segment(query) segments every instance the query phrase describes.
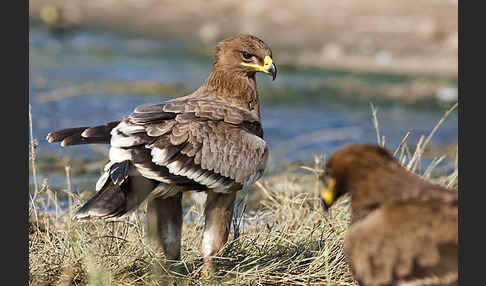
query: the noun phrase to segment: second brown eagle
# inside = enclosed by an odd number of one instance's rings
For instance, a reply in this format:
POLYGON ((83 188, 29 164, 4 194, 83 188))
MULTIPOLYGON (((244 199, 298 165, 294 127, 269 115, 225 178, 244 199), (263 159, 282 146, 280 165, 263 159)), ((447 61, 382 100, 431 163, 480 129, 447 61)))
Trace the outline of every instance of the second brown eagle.
POLYGON ((321 184, 321 196, 325 209, 331 206, 336 199, 345 194, 349 194, 351 201, 352 218, 350 226, 345 235, 344 248, 347 259, 351 265, 355 277, 363 286, 396 285, 457 285, 458 271, 458 192, 427 181, 402 167, 387 150, 376 145, 364 144, 353 144, 338 149, 327 162, 324 173, 320 178, 321 184))

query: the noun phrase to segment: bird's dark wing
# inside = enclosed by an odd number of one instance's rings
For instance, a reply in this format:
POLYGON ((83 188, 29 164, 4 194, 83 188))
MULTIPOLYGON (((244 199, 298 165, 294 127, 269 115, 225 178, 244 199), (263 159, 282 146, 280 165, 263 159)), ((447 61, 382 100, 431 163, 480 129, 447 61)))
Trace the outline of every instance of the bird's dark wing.
POLYGON ((399 280, 408 281, 424 279, 435 279, 445 285, 444 281, 457 279, 457 271, 458 215, 457 204, 446 204, 440 201, 429 201, 425 202, 409 201, 410 202, 389 203, 383 204, 363 218, 352 224, 346 234, 344 246, 346 255, 350 259, 355 277, 365 285, 386 285, 399 280))
POLYGON ((265 141, 260 137, 264 135, 257 117, 249 112, 227 104, 204 100, 191 99, 184 101, 180 100, 157 104, 147 104, 137 107, 132 114, 111 131, 110 160, 116 162, 130 159, 144 176, 164 182, 162 170, 167 170, 171 174, 197 183, 210 188, 226 188, 236 183, 244 185, 254 183, 263 173, 267 157, 267 149, 265 141))

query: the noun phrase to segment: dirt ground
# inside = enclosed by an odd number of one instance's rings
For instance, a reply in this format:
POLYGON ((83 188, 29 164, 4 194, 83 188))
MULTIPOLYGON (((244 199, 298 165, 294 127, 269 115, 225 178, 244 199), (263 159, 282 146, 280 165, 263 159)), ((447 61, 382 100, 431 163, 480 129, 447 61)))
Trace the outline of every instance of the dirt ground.
POLYGON ((68 26, 95 26, 161 37, 177 37, 194 40, 194 46, 210 52, 218 40, 237 33, 251 33, 261 37, 271 45, 278 62, 289 64, 374 71, 409 73, 424 73, 457 77, 458 59, 458 0, 420 0, 400 1, 378 0, 354 0, 326 1, 304 0, 299 1, 285 0, 248 0, 244 1, 226 0, 195 1, 183 0, 29 0, 29 12, 31 19, 39 19, 42 13, 50 19, 58 19, 45 8, 54 5, 62 19, 53 21, 68 26))

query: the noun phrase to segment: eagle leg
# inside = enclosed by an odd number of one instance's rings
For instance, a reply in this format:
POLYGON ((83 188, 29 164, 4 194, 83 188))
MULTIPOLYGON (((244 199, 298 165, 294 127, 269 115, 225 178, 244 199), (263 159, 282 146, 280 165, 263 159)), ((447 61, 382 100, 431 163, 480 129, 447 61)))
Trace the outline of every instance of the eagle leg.
POLYGON ((223 193, 218 193, 208 190, 204 213, 205 217, 205 223, 202 244, 202 250, 204 262, 202 272, 206 275, 210 275, 214 273, 216 269, 214 256, 219 252, 227 241, 231 226, 232 217, 233 215, 234 203, 236 196, 236 192, 231 192, 227 194, 223 193))
POLYGON ((181 249, 181 234, 183 217, 182 204, 182 193, 178 193, 175 195, 168 198, 156 197, 148 202, 148 231, 153 241, 157 242, 159 247, 161 246, 167 260, 167 266, 170 266, 172 262, 180 259, 181 249))

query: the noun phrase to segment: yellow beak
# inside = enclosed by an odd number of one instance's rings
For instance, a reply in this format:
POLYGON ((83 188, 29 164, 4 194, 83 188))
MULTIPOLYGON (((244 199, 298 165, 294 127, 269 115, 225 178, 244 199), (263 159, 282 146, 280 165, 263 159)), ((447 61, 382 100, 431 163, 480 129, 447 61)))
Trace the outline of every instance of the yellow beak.
POLYGON ((327 188, 323 188, 321 191, 321 196, 327 207, 331 206, 334 201, 334 193, 328 189, 327 188))
POLYGON ((327 210, 333 203, 335 199, 335 193, 334 189, 336 181, 332 178, 328 178, 325 186, 321 188, 320 195, 323 203, 323 207, 327 212, 327 210))
POLYGON ((256 64, 243 62, 241 63, 242 65, 252 67, 257 71, 272 75, 273 80, 275 80, 277 74, 277 70, 276 66, 273 62, 272 58, 269 56, 265 56, 263 66, 256 64))

